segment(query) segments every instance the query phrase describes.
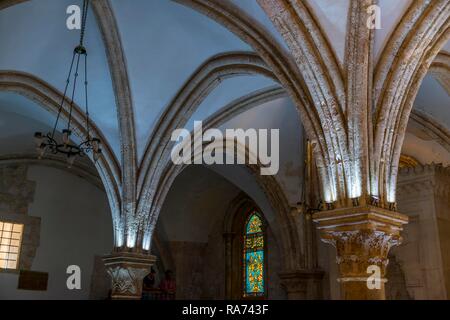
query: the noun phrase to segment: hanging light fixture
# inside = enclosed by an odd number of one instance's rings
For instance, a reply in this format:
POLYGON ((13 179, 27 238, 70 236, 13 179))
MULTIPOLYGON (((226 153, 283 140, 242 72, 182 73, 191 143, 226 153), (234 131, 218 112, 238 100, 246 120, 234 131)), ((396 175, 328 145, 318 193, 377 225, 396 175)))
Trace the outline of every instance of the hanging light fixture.
POLYGON ((43 157, 45 153, 49 152, 53 154, 60 154, 66 157, 69 167, 71 167, 77 157, 83 157, 88 153, 92 152, 94 161, 97 161, 101 154, 100 143, 99 139, 91 136, 88 103, 87 59, 87 52, 83 44, 89 0, 83 0, 82 20, 79 45, 74 49, 72 59, 69 70, 62 99, 60 103, 56 120, 53 131, 45 135, 41 132, 36 132, 34 136, 39 159, 43 157), (84 64, 84 84, 85 98, 86 140, 78 144, 72 142, 71 139, 72 132, 71 128, 73 107, 79 73, 80 61, 84 64), (73 79, 69 109, 67 129, 62 130, 62 141, 59 141, 55 135, 63 107, 71 81, 70 80, 73 72, 73 79))

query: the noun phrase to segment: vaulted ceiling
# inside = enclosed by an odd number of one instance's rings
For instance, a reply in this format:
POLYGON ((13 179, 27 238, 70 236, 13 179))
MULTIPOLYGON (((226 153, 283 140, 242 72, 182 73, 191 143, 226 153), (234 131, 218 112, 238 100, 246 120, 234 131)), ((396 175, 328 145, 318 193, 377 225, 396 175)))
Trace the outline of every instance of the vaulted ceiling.
MULTIPOLYGON (((251 47, 232 32, 200 12, 172 0, 110 0, 110 6, 115 18, 123 52, 131 97, 138 162, 142 159, 150 136, 158 120, 187 81, 202 64, 214 55, 235 51, 254 51, 251 47)), ((73 3, 81 4, 80 0, 42 0, 18 1, 14 6, 12 0, 0 0, 0 33, 0 71, 11 70, 29 73, 41 79, 59 91, 63 91, 72 51, 78 40, 79 32, 66 29, 66 8, 73 3)), ((289 98, 285 97, 253 108, 228 121, 223 127, 281 128, 281 170, 278 177, 292 203, 298 196, 296 189, 300 184, 298 178, 302 163, 301 156, 302 129, 295 108, 289 98)), ((89 14, 85 44, 89 54, 89 76, 91 116, 113 151, 118 161, 122 161, 120 127, 117 102, 109 61, 99 24, 91 9, 89 14)), ((34 102, 10 92, 0 92, 0 120, 2 139, 1 152, 17 152, 2 145, 10 135, 23 142, 24 148, 31 148, 26 135, 20 132, 19 126, 27 126, 31 131, 40 127, 43 132, 53 125, 54 116, 38 108, 34 102)), ((234 77, 219 79, 220 83, 201 103, 186 125, 191 128, 194 120, 204 120, 234 100, 260 89, 277 85, 272 79, 259 75, 240 75, 234 77)), ((349 0, 304 0, 324 32, 340 63, 344 63, 345 41, 349 0)), ((434 77, 427 75, 415 103, 417 108, 442 122, 446 127, 450 129, 450 96, 434 77)), ((382 29, 375 32, 374 59, 376 63, 389 37, 413 0, 379 0, 382 13, 382 29)), ((281 46, 287 49, 282 37, 255 0, 231 0, 239 11, 257 20, 281 46)), ((415 144, 412 137, 407 136, 405 144, 411 147, 415 144)), ((83 96, 78 96, 75 101, 83 107, 83 96)), ((450 42, 443 48, 450 53, 450 42)))

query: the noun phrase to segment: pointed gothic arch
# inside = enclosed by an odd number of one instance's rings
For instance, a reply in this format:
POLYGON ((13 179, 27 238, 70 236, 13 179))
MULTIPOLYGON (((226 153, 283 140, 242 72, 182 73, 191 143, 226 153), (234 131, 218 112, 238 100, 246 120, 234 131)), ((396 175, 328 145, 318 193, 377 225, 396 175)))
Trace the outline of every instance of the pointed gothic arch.
POLYGON ((270 266, 268 262, 268 238, 267 234, 270 227, 265 219, 264 215, 260 208, 245 194, 241 193, 230 203, 225 216, 223 234, 224 232, 225 254, 225 274, 226 288, 225 297, 228 299, 266 299, 269 294, 268 284, 269 280, 268 273, 270 266), (253 230, 248 230, 248 226, 252 219, 258 223, 253 230))
MULTIPOLYGON (((0 91, 12 92, 20 95, 36 103, 38 107, 41 107, 52 114, 57 114, 62 97, 61 93, 44 81, 33 75, 23 72, 7 70, 8 71, 0 71, 0 91)), ((117 245, 120 241, 120 236, 123 229, 120 224, 121 219, 120 210, 121 198, 119 190, 121 176, 119 164, 111 148, 101 132, 94 124, 91 124, 91 129, 96 137, 97 135, 104 142, 102 155, 95 164, 97 170, 104 186, 108 198, 112 216, 114 232, 114 243, 117 245)), ((74 103, 72 114, 73 128, 74 134, 83 139, 87 138, 84 124, 85 118, 79 106, 74 103)), ((67 122, 69 106, 66 99, 61 114, 61 119, 67 122)))

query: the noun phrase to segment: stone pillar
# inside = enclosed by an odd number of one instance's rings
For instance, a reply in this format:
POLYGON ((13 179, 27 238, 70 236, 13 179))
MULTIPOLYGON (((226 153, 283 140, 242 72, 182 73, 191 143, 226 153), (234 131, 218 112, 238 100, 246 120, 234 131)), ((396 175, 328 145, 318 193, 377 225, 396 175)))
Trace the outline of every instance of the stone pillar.
POLYGON ((324 273, 320 270, 298 270, 290 272, 286 272, 279 274, 281 281, 282 287, 286 290, 287 294, 288 300, 316 300, 322 298, 322 288, 321 284, 324 273))
POLYGON ((339 281, 341 285, 341 298, 348 300, 385 300, 384 288, 386 267, 388 263, 388 253, 391 247, 400 243, 401 239, 400 233, 402 226, 408 222, 407 216, 392 211, 370 206, 364 206, 326 211, 315 213, 313 219, 318 225, 322 240, 335 246, 337 253, 336 259, 339 269, 339 281), (372 280, 373 270, 379 271, 379 276, 375 287, 369 286, 368 279, 372 280), (369 267, 373 268, 371 272, 369 267))
POLYGON ((111 299, 126 299, 137 300, 141 299, 143 278, 150 272, 150 268, 156 262, 156 257, 151 255, 132 253, 117 252, 103 257, 103 259, 107 272, 111 278, 111 299))

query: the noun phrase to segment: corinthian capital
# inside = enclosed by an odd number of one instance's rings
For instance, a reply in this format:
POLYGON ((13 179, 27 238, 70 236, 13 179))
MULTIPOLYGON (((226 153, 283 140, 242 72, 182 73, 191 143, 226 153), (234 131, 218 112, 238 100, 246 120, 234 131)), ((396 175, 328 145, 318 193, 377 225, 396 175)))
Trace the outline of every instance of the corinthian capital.
POLYGON ((341 288, 345 299, 384 299, 384 293, 385 271, 388 264, 388 254, 391 247, 402 243, 400 233, 402 226, 408 222, 408 218, 404 215, 391 211, 375 207, 367 206, 333 210, 316 213, 313 218, 318 225, 322 241, 333 245, 336 249, 336 260, 339 267, 340 276, 338 280, 342 284, 341 288), (382 284, 378 290, 372 290, 366 286, 370 274, 368 271, 371 267, 379 270, 379 280, 382 284))

